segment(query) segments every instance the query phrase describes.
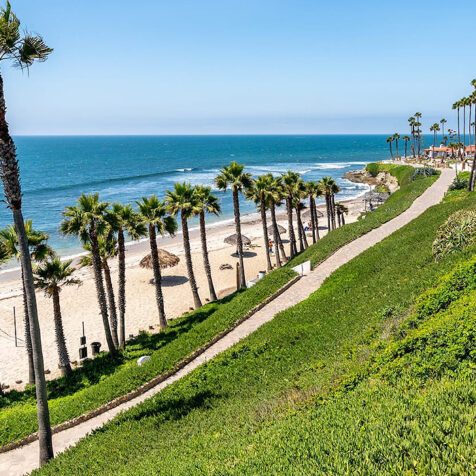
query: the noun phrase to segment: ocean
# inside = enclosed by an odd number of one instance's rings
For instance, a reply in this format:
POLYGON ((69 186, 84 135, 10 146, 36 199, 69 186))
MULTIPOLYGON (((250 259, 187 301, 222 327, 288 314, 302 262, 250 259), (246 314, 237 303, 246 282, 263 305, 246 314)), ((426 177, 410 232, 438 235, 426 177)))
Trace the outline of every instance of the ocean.
MULTIPOLYGON (((349 182, 341 177, 345 171, 362 168, 368 162, 389 158, 388 148, 383 135, 283 135, 277 136, 25 136, 15 137, 21 172, 24 217, 33 219, 34 228, 47 232, 50 236, 50 243, 60 255, 71 255, 81 252, 81 245, 75 237, 62 237, 58 230, 64 208, 75 203, 81 193, 99 192, 101 200, 109 202, 134 203, 142 197, 156 193, 160 198, 176 181, 214 186, 214 178, 221 166, 233 160, 246 165, 246 170, 254 176, 269 172, 276 175, 289 170, 300 172, 305 180, 318 180, 327 174, 336 179, 342 189, 339 200, 348 199, 359 195, 366 190, 365 186, 349 182)), ((233 214, 231 192, 215 192, 221 198, 222 216, 208 218, 209 222, 231 218, 233 214)), ((12 222, 11 213, 2 201, 0 205, 0 229, 12 222)), ((255 212, 255 205, 241 199, 241 213, 255 212)))

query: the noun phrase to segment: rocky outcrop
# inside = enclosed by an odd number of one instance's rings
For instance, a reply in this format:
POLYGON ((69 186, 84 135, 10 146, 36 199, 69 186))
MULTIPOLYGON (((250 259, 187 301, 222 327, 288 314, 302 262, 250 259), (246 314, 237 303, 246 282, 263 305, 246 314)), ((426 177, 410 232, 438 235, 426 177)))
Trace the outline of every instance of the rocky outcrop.
POLYGON ((352 182, 360 183, 364 183, 378 188, 385 188, 388 192, 393 193, 398 190, 399 186, 397 179, 392 175, 388 172, 384 171, 378 173, 375 177, 370 174, 367 170, 363 169, 361 170, 353 171, 349 171, 344 173, 344 178, 352 182))

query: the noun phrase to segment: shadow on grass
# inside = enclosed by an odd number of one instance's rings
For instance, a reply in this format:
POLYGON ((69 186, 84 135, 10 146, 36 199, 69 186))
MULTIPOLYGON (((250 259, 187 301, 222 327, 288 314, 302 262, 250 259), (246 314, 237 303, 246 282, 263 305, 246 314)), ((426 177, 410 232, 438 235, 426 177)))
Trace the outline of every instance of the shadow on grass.
MULTIPOLYGON (((229 302, 242 291, 237 291, 215 302, 210 303, 201 308, 174 320, 169 321, 169 327, 165 330, 155 334, 143 333, 127 342, 126 349, 114 356, 107 353, 101 353, 91 360, 84 361, 81 367, 75 368, 68 377, 62 377, 47 382, 48 399, 53 399, 74 394, 84 388, 99 383, 101 378, 112 374, 127 361, 134 360, 142 355, 149 354, 165 346, 190 330, 196 325, 204 321, 214 313, 219 305, 229 302)), ((12 390, 5 393, 5 397, 0 397, 0 409, 22 403, 36 403, 35 386, 30 386, 22 391, 12 390)))

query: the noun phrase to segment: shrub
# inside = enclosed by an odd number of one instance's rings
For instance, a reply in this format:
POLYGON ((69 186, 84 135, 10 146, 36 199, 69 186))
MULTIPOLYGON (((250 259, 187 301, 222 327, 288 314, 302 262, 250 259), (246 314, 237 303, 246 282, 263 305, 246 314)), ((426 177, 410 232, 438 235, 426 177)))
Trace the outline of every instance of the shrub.
POLYGON ((412 180, 416 180, 418 179, 436 175, 440 174, 438 172, 438 171, 431 167, 426 166, 421 168, 416 168, 413 173, 412 180))
POLYGON ((378 174, 380 170, 379 168, 379 164, 375 163, 371 163, 366 166, 366 171, 369 172, 372 177, 376 177, 378 174))
POLYGON ((457 176, 452 183, 449 188, 450 191, 467 189, 469 181, 469 172, 462 172, 457 175, 457 176))
POLYGON ((459 251, 476 241, 476 209, 470 209, 468 210, 460 210, 451 215, 442 226, 438 229, 436 237, 433 243, 432 251, 436 260, 451 253, 459 251))

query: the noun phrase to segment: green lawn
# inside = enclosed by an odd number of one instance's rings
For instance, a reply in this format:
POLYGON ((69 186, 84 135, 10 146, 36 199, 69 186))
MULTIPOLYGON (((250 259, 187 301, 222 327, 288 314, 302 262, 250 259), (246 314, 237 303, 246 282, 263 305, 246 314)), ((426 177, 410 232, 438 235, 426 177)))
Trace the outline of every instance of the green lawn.
POLYGON ((476 195, 464 199, 435 206, 406 226, 337 270, 310 298, 280 314, 241 342, 142 404, 130 410, 44 467, 39 474, 266 474, 355 473, 426 474, 470 473, 476 463, 474 451, 474 405, 476 398, 474 378, 474 330, 464 316, 474 316, 474 294, 467 289, 444 303, 445 288, 436 299, 420 298, 416 315, 406 316, 417 297, 457 265, 474 255, 474 247, 437 262, 432 258, 431 245, 438 227, 456 210, 476 206, 476 195), (447 362, 442 362, 445 351, 434 357, 425 357, 427 342, 432 348, 451 349, 447 362), (421 372, 421 362, 428 362, 427 372, 421 372), (439 313, 445 316, 446 324, 439 324, 439 313))
MULTIPOLYGON (((271 295, 295 275, 289 268, 310 258, 313 266, 325 259, 342 246, 401 213, 434 182, 435 176, 412 182, 393 194, 384 205, 367 214, 365 218, 335 230, 290 262, 288 266, 275 271, 248 290, 238 293, 218 302, 208 304, 202 308, 170 323, 170 328, 166 331, 156 335, 143 334, 130 343, 118 360, 111 359, 107 354, 88 363, 85 367, 75 370, 73 376, 67 380, 63 378, 48 383, 51 419, 53 425, 75 418, 137 388, 149 380, 174 368, 178 363, 211 340, 215 336, 229 327, 255 306, 271 295), (139 368, 135 362, 142 355, 151 355, 151 361, 139 368)), ((36 431, 37 425, 34 389, 30 388, 24 392, 12 392, 0 401, 0 446, 20 439, 36 431)), ((413 167, 405 166, 408 174, 413 171, 413 167)))

